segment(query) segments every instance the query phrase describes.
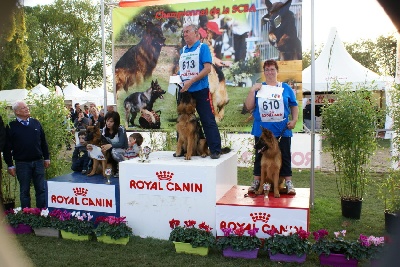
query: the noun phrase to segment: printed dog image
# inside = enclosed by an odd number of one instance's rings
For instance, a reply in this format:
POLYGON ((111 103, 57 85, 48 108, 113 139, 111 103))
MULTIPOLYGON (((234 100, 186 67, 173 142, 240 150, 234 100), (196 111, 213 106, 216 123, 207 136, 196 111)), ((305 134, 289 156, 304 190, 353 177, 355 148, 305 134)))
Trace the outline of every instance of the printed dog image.
MULTIPOLYGON (((106 138, 102 135, 100 129, 98 125, 93 125, 95 126, 88 126, 86 130, 86 136, 85 140, 87 141, 88 145, 88 149, 90 152, 90 145, 101 147, 101 146, 109 143, 106 138)), ((93 162, 92 170, 91 171, 87 176, 92 176, 96 174, 100 174, 101 173, 106 178, 105 171, 108 168, 112 169, 111 156, 111 150, 107 150, 107 151, 103 153, 105 160, 99 160, 92 158, 93 162)))
POLYGON ((162 89, 157 80, 151 82, 151 86, 144 92, 136 92, 128 96, 124 101, 126 125, 127 128, 130 122, 135 127, 135 120, 138 113, 146 113, 151 119, 153 123, 156 123, 156 118, 152 112, 154 103, 158 98, 163 100, 166 91, 162 89))
POLYGON ((146 27, 141 40, 138 44, 131 47, 118 61, 115 66, 115 72, 116 88, 117 94, 122 88, 128 92, 128 88, 135 84, 137 85, 143 83, 145 79, 149 78, 152 74, 157 64, 160 53, 166 39, 163 35, 160 25, 155 25, 151 22, 147 22, 146 27))
MULTIPOLYGON (((197 119, 195 114, 196 110, 196 102, 189 92, 185 92, 180 94, 180 101, 177 108, 178 116, 176 127, 178 138, 177 144, 176 151, 173 156, 176 157, 180 157, 185 156, 185 160, 190 160, 192 156, 198 156, 205 157, 210 154, 201 126, 197 119)), ((221 154, 230 153, 231 149, 226 147, 221 149, 221 154)))
POLYGON ((255 146, 255 149, 261 153, 262 153, 261 164, 261 174, 260 187, 256 192, 257 196, 263 194, 263 187, 264 183, 268 183, 272 184, 274 192, 274 197, 279 199, 280 195, 279 187, 283 182, 283 178, 279 176, 281 165, 281 153, 278 142, 273 134, 270 130, 263 128, 262 133, 259 140, 255 146))
MULTIPOLYGON (((219 60, 214 56, 213 57, 213 62, 212 66, 211 71, 208 75, 210 93, 211 93, 215 118, 217 123, 223 119, 225 106, 229 103, 228 93, 227 93, 225 77, 221 69, 214 64, 214 61, 219 60)), ((214 54, 214 49, 212 45, 212 32, 209 30, 207 30, 207 37, 202 39, 203 43, 208 45, 209 48, 212 55, 214 54)))
POLYGON ((287 3, 277 2, 273 4, 269 0, 265 0, 265 4, 267 7, 268 12, 262 19, 262 26, 269 21, 269 36, 268 36, 270 44, 276 47, 279 51, 279 60, 283 61, 288 60, 302 60, 302 52, 301 41, 297 36, 297 32, 295 22, 295 18, 293 12, 289 10, 292 0, 285 2, 287 3))

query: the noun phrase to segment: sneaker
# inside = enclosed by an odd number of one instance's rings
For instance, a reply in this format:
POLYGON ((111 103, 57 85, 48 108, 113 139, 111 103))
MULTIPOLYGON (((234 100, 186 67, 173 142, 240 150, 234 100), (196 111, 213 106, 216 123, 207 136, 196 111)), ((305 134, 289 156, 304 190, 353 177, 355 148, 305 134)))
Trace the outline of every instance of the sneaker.
POLYGON ((220 153, 216 152, 217 153, 212 153, 210 156, 211 159, 219 159, 220 157, 220 153))
POLYGON ((81 170, 83 171, 80 173, 85 174, 87 173, 87 170, 81 170))
POLYGON ((119 178, 119 172, 115 173, 114 176, 113 174, 114 178, 119 178))
POLYGON ((287 194, 293 195, 297 193, 296 192, 294 188, 293 184, 291 180, 287 181, 286 182, 287 194))
POLYGON ((248 191, 249 193, 253 193, 259 189, 260 184, 260 180, 253 180, 253 181, 251 185, 248 189, 248 191))

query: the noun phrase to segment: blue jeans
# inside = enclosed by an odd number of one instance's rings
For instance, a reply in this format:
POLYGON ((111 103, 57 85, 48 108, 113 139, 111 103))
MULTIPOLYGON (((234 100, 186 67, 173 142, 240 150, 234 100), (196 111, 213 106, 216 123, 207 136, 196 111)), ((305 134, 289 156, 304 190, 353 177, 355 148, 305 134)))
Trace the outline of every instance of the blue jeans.
POLYGON ((207 88, 197 91, 190 93, 196 101, 196 109, 199 115, 202 126, 206 139, 208 145, 211 153, 221 153, 221 138, 217 124, 215 120, 215 117, 213 113, 213 107, 210 90, 207 88))
POLYGON ((46 208, 45 175, 44 160, 36 160, 38 161, 27 162, 17 161, 15 162, 16 172, 17 178, 20 184, 20 200, 22 208, 31 207, 30 190, 30 185, 32 180, 35 189, 36 203, 37 208, 46 208))

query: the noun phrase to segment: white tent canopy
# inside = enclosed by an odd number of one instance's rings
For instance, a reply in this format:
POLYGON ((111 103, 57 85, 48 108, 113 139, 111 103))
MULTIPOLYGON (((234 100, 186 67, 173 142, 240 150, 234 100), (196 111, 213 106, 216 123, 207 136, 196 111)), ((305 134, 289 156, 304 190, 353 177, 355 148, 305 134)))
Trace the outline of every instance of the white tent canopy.
POLYGON ((79 89, 78 87, 71 83, 70 83, 63 89, 64 99, 65 100, 71 100, 74 107, 75 103, 93 102, 97 105, 101 105, 101 99, 98 97, 92 94, 90 94, 79 89))
MULTIPOLYGON (((356 89, 358 85, 363 84, 371 85, 372 83, 377 86, 376 90, 384 90, 387 79, 387 77, 383 77, 366 68, 356 61, 351 56, 346 50, 343 43, 340 39, 336 28, 332 28, 330 32, 328 40, 319 56, 315 61, 315 92, 327 92, 332 91, 331 86, 335 80, 341 84, 349 82, 352 83, 353 89, 356 89)), ((302 71, 302 88, 303 92, 311 92, 311 65, 302 71)))
POLYGON ((9 90, 1 90, 0 93, 0 101, 6 101, 8 106, 11 106, 14 102, 19 101, 24 101, 27 99, 28 95, 28 90, 24 89, 13 89, 9 90))
MULTIPOLYGON (((101 99, 101 103, 100 106, 103 106, 104 104, 104 89, 100 87, 87 91, 87 93, 94 95, 100 98, 101 99)), ((107 90, 107 105, 115 105, 114 96, 115 95, 111 92, 108 92, 107 90)))
POLYGON ((43 95, 46 96, 50 93, 50 90, 46 87, 40 83, 37 85, 33 88, 32 88, 30 92, 33 94, 35 94, 39 96, 43 95))

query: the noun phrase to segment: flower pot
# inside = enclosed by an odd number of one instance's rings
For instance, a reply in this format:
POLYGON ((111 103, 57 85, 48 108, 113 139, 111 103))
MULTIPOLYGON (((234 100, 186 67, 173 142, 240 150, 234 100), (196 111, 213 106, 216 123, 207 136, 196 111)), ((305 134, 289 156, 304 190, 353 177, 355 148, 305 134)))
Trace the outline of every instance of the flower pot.
POLYGON ((36 236, 54 237, 59 238, 60 236, 60 231, 57 229, 49 227, 42 227, 38 228, 33 228, 33 230, 36 236))
POLYGON ((83 235, 79 236, 78 234, 73 233, 62 230, 61 231, 61 235, 63 239, 65 239, 77 241, 88 241, 90 240, 90 236, 88 235, 83 235))
POLYGON ((391 213, 386 211, 385 214, 385 229, 389 234, 393 234, 396 228, 396 226, 400 225, 400 217, 395 213, 391 213))
POLYGON ((117 244, 126 245, 129 241, 129 237, 124 238, 114 239, 109 236, 105 235, 102 235, 97 237, 97 241, 108 244, 117 244))
POLYGON ((339 254, 331 253, 327 256, 326 254, 321 254, 319 257, 320 261, 320 265, 336 267, 357 267, 358 263, 358 260, 350 258, 348 260, 344 254, 339 254))
POLYGON ((353 219, 360 219, 362 204, 362 200, 353 200, 341 199, 342 216, 353 219))
POLYGON ((301 256, 300 257, 295 254, 291 255, 289 255, 278 253, 274 255, 271 254, 271 252, 269 252, 270 259, 271 261, 288 262, 294 262, 301 263, 305 262, 306 258, 306 254, 304 254, 301 256))
POLYGON ((193 248, 191 244, 189 243, 177 242, 173 242, 175 246, 175 249, 177 253, 183 253, 199 255, 204 256, 208 255, 209 248, 207 247, 199 247, 193 248))
POLYGON ((32 229, 31 226, 24 224, 19 224, 15 227, 10 227, 9 230, 11 233, 18 234, 27 234, 32 233, 32 229))
POLYGON ((223 249, 223 255, 224 257, 235 258, 255 259, 257 258, 259 248, 253 249, 255 250, 250 250, 236 251, 234 250, 230 247, 223 249))

